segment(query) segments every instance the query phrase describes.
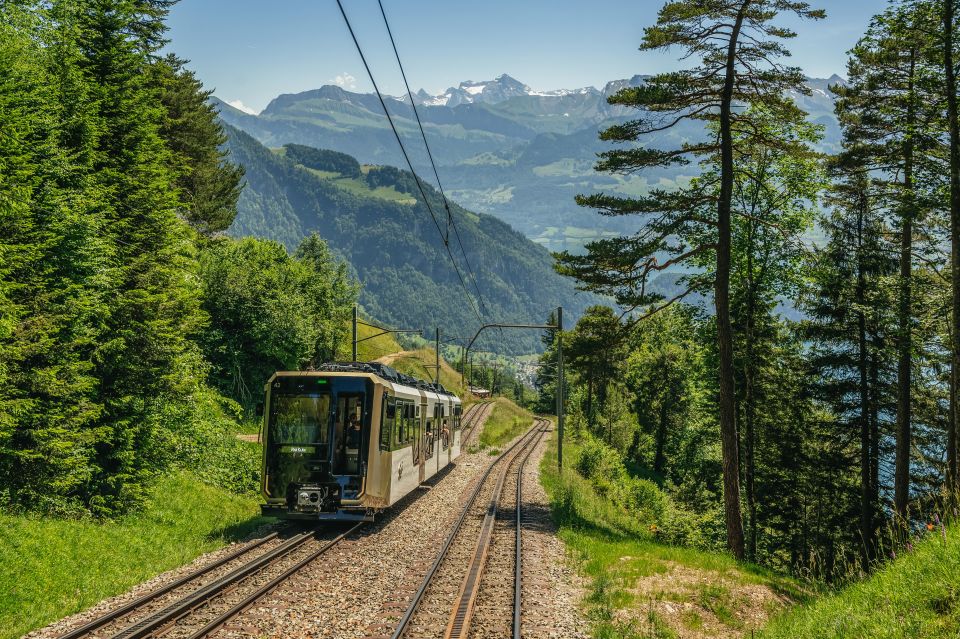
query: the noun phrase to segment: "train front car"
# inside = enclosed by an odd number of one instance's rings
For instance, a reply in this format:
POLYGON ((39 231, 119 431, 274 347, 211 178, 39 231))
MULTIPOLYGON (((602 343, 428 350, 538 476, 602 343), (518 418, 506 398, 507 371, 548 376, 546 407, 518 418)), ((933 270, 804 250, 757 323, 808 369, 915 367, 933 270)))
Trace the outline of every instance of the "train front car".
POLYGON ((371 520, 377 504, 367 497, 368 454, 372 431, 379 429, 380 399, 378 378, 373 373, 347 372, 278 372, 266 383, 266 391, 262 491, 265 498, 264 514, 289 519, 371 520))
POLYGON ((263 514, 288 519, 371 521, 377 512, 395 503, 460 455, 460 400, 441 386, 410 377, 378 363, 323 364, 317 371, 276 373, 265 386, 262 493, 265 500, 263 514))

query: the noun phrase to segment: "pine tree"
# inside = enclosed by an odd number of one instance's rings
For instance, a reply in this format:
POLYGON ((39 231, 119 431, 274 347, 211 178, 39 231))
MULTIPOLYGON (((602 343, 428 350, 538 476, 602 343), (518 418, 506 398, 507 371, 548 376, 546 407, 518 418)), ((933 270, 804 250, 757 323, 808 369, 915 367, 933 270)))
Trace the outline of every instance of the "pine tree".
POLYGON ((899 253, 897 342, 898 354, 896 427, 895 510, 905 516, 910 491, 910 466, 914 345, 913 262, 919 247, 915 246, 915 236, 923 236, 924 204, 924 172, 937 171, 926 157, 938 146, 938 132, 931 125, 937 116, 932 93, 936 82, 924 60, 927 35, 935 25, 935 17, 924 7, 901 6, 892 8, 874 18, 866 34, 852 50, 848 65, 849 85, 835 88, 841 97, 837 104, 837 114, 849 140, 848 151, 857 155, 857 160, 876 172, 886 195, 876 202, 889 202, 890 227, 899 231, 899 253))
MULTIPOLYGON (((598 194, 578 198, 578 203, 611 215, 647 214, 649 220, 638 235, 591 242, 586 255, 559 254, 558 271, 578 279, 582 288, 614 296, 619 304, 636 309, 663 300, 648 286, 650 278, 669 268, 686 265, 705 255, 713 255, 713 271, 689 278, 687 289, 666 301, 666 305, 712 285, 717 322, 720 430, 723 452, 724 506, 729 548, 738 559, 745 555, 740 502, 738 438, 735 411, 732 328, 730 314, 731 225, 735 136, 752 137, 750 116, 734 105, 762 106, 774 119, 793 121, 799 109, 786 95, 787 91, 808 92, 800 69, 783 66, 778 59, 789 53, 779 41, 795 36, 791 30, 771 23, 781 13, 791 13, 801 18, 822 19, 823 11, 811 9, 808 3, 785 0, 686 0, 668 2, 661 8, 656 25, 645 29, 643 51, 681 47, 685 56, 699 61, 693 68, 655 75, 641 86, 627 88, 610 97, 610 104, 646 109, 650 117, 608 127, 600 138, 614 142, 634 142, 646 135, 664 131, 686 120, 714 123, 719 133, 671 150, 640 146, 604 152, 596 169, 617 173, 688 163, 697 158, 717 162, 717 183, 699 180, 694 187, 670 191, 655 189, 642 199, 598 194), (705 207, 710 209, 709 218, 702 215, 705 207)), ((777 148, 781 141, 762 138, 761 143, 777 148)))
POLYGON ((158 131, 171 152, 169 170, 176 175, 176 184, 184 218, 201 234, 208 235, 227 230, 236 215, 236 204, 240 193, 243 168, 229 162, 225 145, 227 138, 219 121, 216 109, 209 101, 212 91, 204 88, 193 72, 186 68, 183 60, 171 54, 150 66, 151 79, 165 112, 158 131))
POLYGON ((809 360, 816 377, 815 396, 834 416, 835 424, 824 436, 823 444, 829 451, 827 458, 838 460, 826 471, 841 475, 859 467, 859 527, 863 565, 867 566, 874 556, 878 519, 880 438, 886 427, 880 423, 895 401, 891 395, 893 368, 890 346, 895 334, 890 309, 894 307, 889 288, 883 282, 896 272, 896 263, 884 247, 885 224, 876 204, 867 168, 848 157, 845 161, 836 165, 837 179, 829 200, 834 212, 820 221, 828 240, 810 266, 813 289, 805 299, 804 308, 810 318, 805 324, 804 338, 811 342, 809 360), (845 443, 855 439, 859 445, 855 448, 845 443))

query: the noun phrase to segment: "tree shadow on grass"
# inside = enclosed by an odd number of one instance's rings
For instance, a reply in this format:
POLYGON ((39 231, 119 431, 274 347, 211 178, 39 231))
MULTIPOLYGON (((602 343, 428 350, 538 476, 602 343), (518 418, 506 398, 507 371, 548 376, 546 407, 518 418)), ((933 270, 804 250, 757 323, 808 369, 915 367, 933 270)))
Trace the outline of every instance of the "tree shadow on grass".
POLYGON ((279 520, 273 517, 265 517, 261 515, 257 515, 242 521, 238 522, 213 530, 206 535, 206 538, 211 541, 224 541, 230 543, 246 541, 255 536, 259 536, 258 533, 267 526, 278 524, 279 520))

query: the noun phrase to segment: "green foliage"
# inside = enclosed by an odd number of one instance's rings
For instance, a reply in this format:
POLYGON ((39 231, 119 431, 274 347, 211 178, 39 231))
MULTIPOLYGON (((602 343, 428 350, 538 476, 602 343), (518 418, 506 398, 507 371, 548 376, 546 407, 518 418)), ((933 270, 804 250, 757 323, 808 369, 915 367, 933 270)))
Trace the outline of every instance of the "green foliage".
MULTIPOLYGON (((47 3, 0 3, 0 263, 0 503, 5 509, 73 516, 115 517, 142 504, 151 481, 176 466, 194 469, 202 481, 241 493, 254 490, 258 479, 256 447, 236 440, 238 406, 210 389, 207 375, 214 373, 201 348, 215 342, 222 319, 204 294, 201 265, 213 262, 229 242, 207 239, 232 223, 242 170, 226 161, 223 132, 201 84, 176 56, 159 57, 169 2, 132 0, 58 1, 47 3)), ((293 365, 334 352, 342 340, 345 310, 356 294, 344 270, 318 238, 310 238, 294 260, 280 246, 274 259, 288 268, 305 320, 293 365)), ((290 325, 279 323, 260 330, 279 337, 290 325)))
POLYGON ((161 133, 170 149, 170 169, 176 176, 176 184, 183 209, 182 215, 198 232, 207 235, 226 230, 232 223, 236 214, 236 205, 241 189, 242 167, 231 164, 223 147, 226 136, 218 120, 217 110, 210 102, 211 90, 205 90, 192 71, 185 68, 185 62, 170 53, 162 60, 151 65, 155 85, 166 112, 161 124, 161 133))
POLYGON ((207 486, 195 476, 187 473, 174 473, 151 486, 142 511, 113 521, 71 520, 0 514, 0 639, 13 639, 65 616, 84 610, 105 598, 119 594, 161 572, 179 567, 203 553, 243 538, 264 521, 258 517, 258 500, 207 486))
POLYGON ((212 365, 211 381, 224 393, 249 409, 260 396, 263 384, 275 370, 296 370, 310 363, 316 364, 332 359, 348 336, 345 326, 357 290, 347 277, 345 266, 335 259, 317 235, 304 239, 294 258, 279 243, 251 238, 240 240, 223 239, 214 243, 202 256, 200 274, 203 285, 204 306, 210 317, 210 325, 202 337, 205 355, 212 365))

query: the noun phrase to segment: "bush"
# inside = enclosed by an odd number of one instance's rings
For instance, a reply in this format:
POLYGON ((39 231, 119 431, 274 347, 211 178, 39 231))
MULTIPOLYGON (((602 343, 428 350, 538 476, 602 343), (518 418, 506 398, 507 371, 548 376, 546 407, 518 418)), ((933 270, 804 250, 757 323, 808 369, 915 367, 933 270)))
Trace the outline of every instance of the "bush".
POLYGON ((212 390, 204 389, 193 397, 188 409, 177 408, 169 411, 166 418, 176 425, 170 448, 173 456, 173 463, 189 471, 205 483, 239 494, 254 494, 260 486, 260 447, 256 444, 237 439, 238 424, 242 411, 237 403, 221 396, 212 390))

